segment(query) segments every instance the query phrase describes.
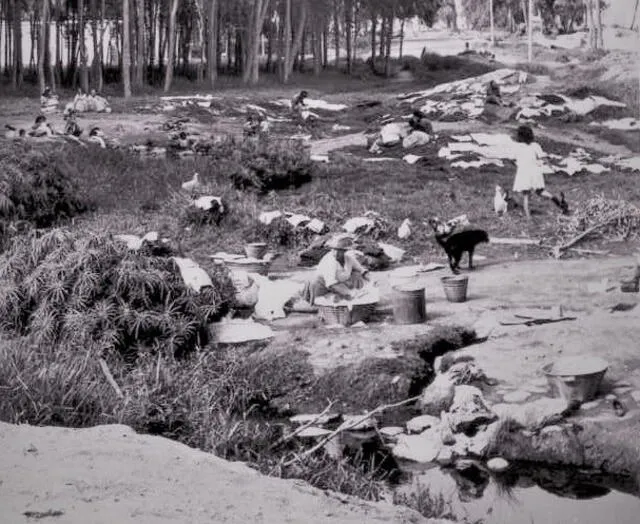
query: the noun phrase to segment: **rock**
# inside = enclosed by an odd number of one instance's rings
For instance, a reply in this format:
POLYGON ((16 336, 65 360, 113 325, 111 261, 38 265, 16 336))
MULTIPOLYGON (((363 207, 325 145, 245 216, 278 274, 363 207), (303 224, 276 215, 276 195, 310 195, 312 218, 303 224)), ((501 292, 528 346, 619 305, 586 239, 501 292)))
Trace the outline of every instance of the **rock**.
POLYGON ((610 401, 617 400, 617 396, 613 394, 609 394, 604 398, 608 401, 610 401))
POLYGON ((503 401, 510 403, 517 403, 526 401, 531 395, 528 391, 518 390, 503 395, 503 401))
POLYGON ((406 149, 414 147, 428 144, 431 138, 429 134, 424 131, 414 131, 403 139, 402 144, 403 148, 406 149))
POLYGON ((462 432, 468 434, 476 430, 479 425, 491 423, 497 419, 497 415, 490 410, 485 402, 481 391, 473 386, 461 385, 455 387, 455 391, 453 403, 449 412, 449 425, 454 433, 458 433, 462 432))
POLYGON ((448 411, 452 404, 454 398, 455 388, 451 378, 446 374, 442 374, 436 376, 432 383, 424 390, 418 403, 423 413, 428 415, 437 416, 443 411, 448 411))
POLYGON ((383 126, 380 131, 380 141, 382 145, 387 146, 395 145, 401 142, 408 134, 410 129, 409 124, 403 123, 397 123, 390 123, 383 126))
POLYGON ((426 463, 434 461, 442 449, 442 445, 439 432, 433 429, 429 429, 418 435, 399 435, 397 444, 392 449, 392 453, 396 458, 408 460, 421 463, 426 463))
POLYGON ((447 353, 441 357, 440 372, 445 374, 453 366, 460 363, 469 362, 473 362, 474 358, 469 355, 457 353, 447 353))
POLYGON ((596 408, 600 404, 600 400, 596 400, 591 402, 583 403, 580 407, 580 409, 585 411, 590 410, 596 408))
POLYGON ((433 367, 436 374, 437 373, 441 373, 442 371, 442 365, 443 357, 441 356, 439 356, 435 358, 433 367))
POLYGON ((530 384, 534 386, 547 388, 549 385, 548 380, 544 377, 538 377, 531 380, 530 379, 530 384))
POLYGON ((377 427, 377 421, 373 418, 368 418, 360 422, 354 426, 353 424, 364 416, 364 415, 347 415, 343 416, 343 423, 339 426, 342 430, 357 431, 365 431, 373 429, 377 427))
POLYGON ((436 417, 429 415, 420 415, 422 416, 415 417, 407 422, 406 426, 408 433, 420 433, 426 429, 430 428, 434 428, 440 425, 440 419, 436 417))
POLYGON ((502 419, 511 419, 516 422, 527 428, 532 428, 537 426, 547 418, 561 413, 567 408, 567 404, 565 400, 561 399, 542 398, 525 404, 499 404, 492 406, 493 411, 502 419))
POLYGON ((640 403, 640 391, 636 390, 635 390, 633 391, 632 391, 630 395, 631 395, 632 399, 637 402, 640 403))
POLYGON ((290 422, 299 425, 303 425, 315 421, 314 424, 320 426, 339 420, 342 416, 338 414, 327 414, 320 416, 320 414, 301 414, 289 418, 290 422))
POLYGON ((554 433, 559 431, 563 431, 561 427, 556 425, 551 425, 543 428, 540 432, 542 435, 554 433))
POLYGON ((509 466, 509 462, 502 458, 497 457, 491 459, 487 462, 487 466, 491 471, 496 472, 503 472, 507 470, 509 466))
POLYGON ((443 447, 439 452, 435 460, 439 465, 443 466, 447 466, 451 465, 454 461, 455 456, 453 451, 449 448, 443 447))
POLYGON ((300 438, 311 438, 311 439, 325 436, 331 433, 331 431, 323 428, 311 426, 306 428, 299 432, 297 436, 300 438))
POLYGON ((388 426, 380 429, 379 432, 383 437, 396 437, 404 433, 404 428, 403 428, 399 426, 388 426))

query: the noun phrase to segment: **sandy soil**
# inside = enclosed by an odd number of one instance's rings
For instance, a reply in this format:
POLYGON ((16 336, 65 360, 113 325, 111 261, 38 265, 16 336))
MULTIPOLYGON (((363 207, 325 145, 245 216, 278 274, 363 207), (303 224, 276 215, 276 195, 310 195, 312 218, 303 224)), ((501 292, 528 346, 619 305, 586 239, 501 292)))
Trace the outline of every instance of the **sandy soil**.
POLYGON ((0 523, 15 524, 43 519, 63 524, 188 523, 342 524, 355 523, 426 523, 430 522, 413 511, 385 503, 369 503, 314 489, 301 482, 264 477, 240 463, 230 463, 164 438, 138 435, 126 426, 116 425, 77 430, 16 426, 0 423, 0 523))

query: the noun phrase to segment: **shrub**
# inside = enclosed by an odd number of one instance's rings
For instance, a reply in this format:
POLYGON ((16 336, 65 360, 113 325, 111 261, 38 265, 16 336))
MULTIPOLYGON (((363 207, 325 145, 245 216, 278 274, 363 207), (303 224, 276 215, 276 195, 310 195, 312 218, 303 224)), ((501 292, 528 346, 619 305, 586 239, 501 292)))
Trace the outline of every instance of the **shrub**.
POLYGON ((273 190, 296 188, 311 181, 314 168, 314 164, 307 149, 297 141, 287 140, 272 141, 252 140, 239 141, 233 138, 229 138, 212 147, 208 153, 216 162, 218 170, 230 178, 236 188, 243 190, 253 189, 263 193, 273 190))
POLYGON ((130 250, 107 236, 71 234, 62 230, 54 230, 41 236, 32 235, 18 238, 0 262, 0 312, 3 328, 10 333, 29 336, 37 345, 63 345, 68 349, 90 348, 102 352, 116 351, 131 358, 148 351, 161 351, 178 358, 207 342, 207 324, 226 313, 227 305, 234 295, 233 285, 225 273, 212 274, 213 286, 195 294, 184 283, 173 259, 130 250))
POLYGON ((71 166, 63 162, 52 161, 47 149, 34 149, 29 144, 13 143, 0 151, 0 242, 5 243, 11 235, 12 231, 17 232, 21 226, 34 226, 38 228, 48 227, 62 220, 76 216, 87 209, 86 203, 79 197, 77 185, 75 184, 71 166))

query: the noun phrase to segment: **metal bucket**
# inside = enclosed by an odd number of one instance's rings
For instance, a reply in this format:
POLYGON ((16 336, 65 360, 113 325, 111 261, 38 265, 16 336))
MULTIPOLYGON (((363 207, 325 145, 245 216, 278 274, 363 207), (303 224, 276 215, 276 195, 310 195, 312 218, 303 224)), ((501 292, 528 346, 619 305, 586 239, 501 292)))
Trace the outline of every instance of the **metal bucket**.
POLYGON ((446 297, 449 302, 465 302, 467 297, 468 280, 468 276, 464 275, 462 276, 446 276, 441 278, 446 297))
POLYGON ((426 319, 426 310, 425 287, 407 284, 393 287, 393 309, 395 322, 398 324, 412 324, 423 323, 426 319))
POLYGON ((575 401, 586 402, 595 398, 604 376, 608 368, 608 363, 602 359, 595 357, 582 357, 567 357, 545 365, 542 370, 552 388, 556 390, 559 395, 568 402, 575 401))

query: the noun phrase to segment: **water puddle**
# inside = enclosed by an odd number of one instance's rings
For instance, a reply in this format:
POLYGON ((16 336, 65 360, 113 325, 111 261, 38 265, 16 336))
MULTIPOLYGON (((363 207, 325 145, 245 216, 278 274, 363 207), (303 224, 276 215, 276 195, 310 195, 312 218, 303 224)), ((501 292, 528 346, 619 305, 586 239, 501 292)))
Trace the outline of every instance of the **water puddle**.
POLYGON ((471 524, 600 524, 613 521, 617 524, 637 524, 640 520, 640 499, 637 485, 631 480, 607 477, 596 473, 571 469, 549 468, 524 464, 512 468, 506 473, 494 475, 470 462, 459 469, 450 468, 446 469, 434 468, 421 472, 413 472, 406 483, 397 488, 398 492, 419 501, 421 505, 435 507, 440 515, 471 524))

